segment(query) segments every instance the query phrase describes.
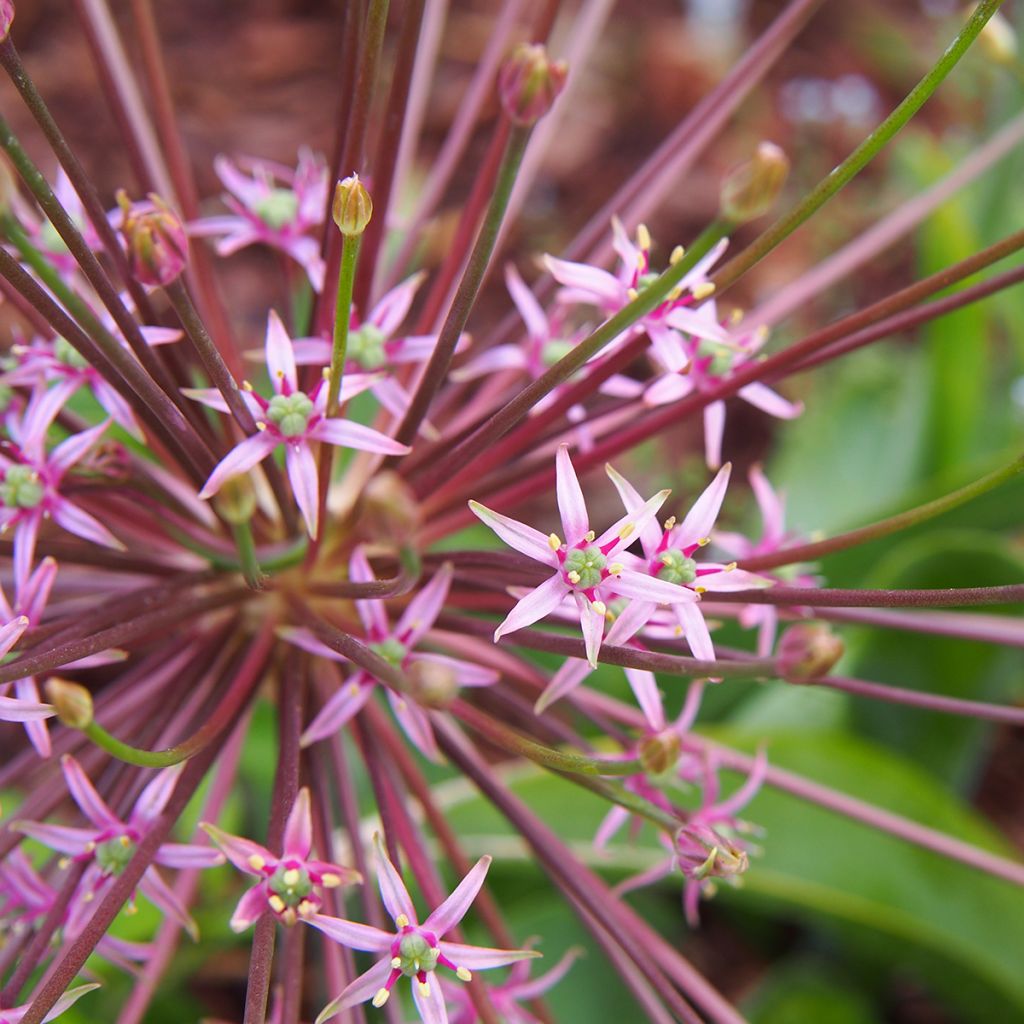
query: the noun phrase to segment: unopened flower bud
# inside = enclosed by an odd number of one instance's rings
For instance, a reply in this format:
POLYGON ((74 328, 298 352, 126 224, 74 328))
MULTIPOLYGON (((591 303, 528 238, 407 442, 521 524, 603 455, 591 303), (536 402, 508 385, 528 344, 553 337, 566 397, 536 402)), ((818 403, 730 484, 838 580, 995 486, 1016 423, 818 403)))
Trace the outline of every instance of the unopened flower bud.
POLYGON ((256 493, 251 480, 247 475, 237 475, 227 479, 214 499, 214 505, 219 515, 229 523, 236 525, 247 523, 252 517, 256 509, 257 500, 256 493))
POLYGON ((44 688, 49 703, 53 705, 60 721, 68 727, 81 730, 92 724, 94 714, 92 697, 88 689, 82 685, 53 676, 46 682, 44 688))
POLYGON ((0 0, 0 42, 6 40, 9 34, 15 15, 15 6, 13 0, 0 0))
POLYGON ((512 122, 523 125, 532 125, 550 110, 558 96, 564 88, 569 68, 565 61, 551 61, 543 44, 520 44, 502 67, 499 76, 499 93, 504 111, 512 122))
POLYGON ((436 708, 446 708, 457 697, 459 687, 455 672, 448 666, 433 662, 416 659, 409 664, 406 670, 406 674, 412 686, 412 694, 418 702, 426 706, 436 708))
POLYGON ((803 683, 812 681, 826 675, 844 653, 844 642, 824 623, 799 623, 786 630, 779 643, 778 658, 780 676, 789 683, 803 683))
POLYGON ((670 728, 661 732, 643 739, 639 745, 639 760, 645 772, 652 775, 661 775, 673 769, 678 762, 681 751, 680 739, 677 733, 670 728))
POLYGON ((982 29, 977 41, 984 54, 995 63, 1003 65, 1011 64, 1016 60, 1018 52, 1018 45, 1016 35, 1010 23, 998 10, 988 21, 982 29))
POLYGON ((386 471, 376 475, 366 487, 363 493, 363 522, 371 536, 382 540, 403 542, 409 540, 418 530, 420 523, 420 510, 414 493, 407 483, 397 474, 391 471, 386 471))
POLYGON ((683 826, 676 835, 676 860, 682 874, 689 880, 702 881, 715 878, 730 879, 745 872, 750 865, 747 852, 709 826, 697 823, 683 826))
POLYGON ((769 211, 778 199, 789 172, 789 161, 782 149, 770 142, 762 142, 758 146, 753 159, 738 167, 725 178, 720 193, 720 207, 722 215, 734 224, 742 224, 760 217, 769 211))
POLYGON ((131 203, 122 189, 116 197, 122 212, 121 230, 126 242, 131 271, 134 277, 148 287, 165 286, 179 277, 185 268, 188 249, 187 235, 179 218, 159 197, 151 193, 147 201, 131 203))
POLYGON ((332 203, 332 216, 337 226, 343 235, 351 237, 362 235, 372 217, 373 207, 371 197, 356 173, 337 182, 332 203))

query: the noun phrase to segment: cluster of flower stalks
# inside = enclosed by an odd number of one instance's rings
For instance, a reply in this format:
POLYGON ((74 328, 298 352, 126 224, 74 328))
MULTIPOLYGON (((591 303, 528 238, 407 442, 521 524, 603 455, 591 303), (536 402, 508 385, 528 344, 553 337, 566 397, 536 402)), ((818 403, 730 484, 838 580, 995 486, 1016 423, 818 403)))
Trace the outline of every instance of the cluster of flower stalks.
POLYGON ((102 195, 70 148, 10 38, 14 4, 0 1, 0 62, 25 109, 3 112, 0 290, 17 326, 2 339, 0 752, 0 1024, 38 1024, 98 1002, 97 963, 135 977, 117 1022, 141 1023, 183 944, 197 942, 209 877, 238 897, 229 927, 251 940, 247 989, 234 1021, 552 1022, 547 993, 571 982, 578 949, 548 952, 543 935, 517 934, 485 881, 494 851, 474 847, 448 819, 436 780, 460 778, 510 824, 518 852, 536 863, 635 1001, 637 1020, 734 1022, 742 1017, 624 895, 656 881, 691 929, 717 886, 738 884, 774 839, 741 816, 760 788, 777 788, 1019 886, 1022 864, 772 765, 770 747, 745 754, 700 735, 702 697, 737 680, 782 680, 955 715, 1021 724, 1024 711, 833 674, 844 648, 836 622, 1021 644, 1019 622, 965 608, 1024 601, 1024 585, 935 590, 831 590, 816 560, 934 519, 1011 480, 1021 459, 920 506, 840 535, 804 539, 787 529, 781 492, 759 466, 732 474, 726 420, 745 402, 770 436, 804 412, 787 379, 974 302, 1023 279, 1022 266, 983 273, 1024 246, 1022 231, 779 347, 768 332, 807 300, 857 272, 1008 148, 1000 135, 942 182, 742 317, 726 293, 860 172, 916 113, 979 36, 997 51, 996 0, 982 0, 920 83, 837 168, 802 197, 787 183, 788 157, 768 140, 720 182, 718 203, 691 239, 658 237, 658 210, 821 4, 789 0, 730 72, 618 188, 565 250, 510 262, 501 242, 542 160, 573 113, 573 85, 609 15, 608 2, 505 4, 446 141, 402 213, 447 5, 420 0, 344 3, 344 93, 333 152, 275 161, 235 155, 215 161, 224 192, 200 200, 176 124, 150 0, 138 0, 122 26, 99 0, 77 5, 136 175, 115 195, 102 195), (252 247, 278 260, 290 300, 258 310, 263 334, 223 305, 217 274, 252 247), (512 783, 524 771, 607 805, 585 856, 512 783), (417 261, 472 137, 487 144, 449 243, 433 266, 417 261), (274 723, 273 794, 257 804, 239 762, 269 709, 274 723), (698 439, 688 456, 704 482, 680 494, 675 458, 652 469, 632 452, 668 435, 698 439), (602 876, 601 853, 617 842, 648 851, 640 874, 602 876), (151 936, 126 940, 117 928, 139 901, 161 912, 151 936), (629 685, 612 696, 592 672, 620 666, 629 685), (545 43, 559 16, 569 52, 550 56, 545 43), (482 288, 505 304, 498 319, 476 307, 482 288), (721 509, 730 522, 758 522, 751 536, 717 528, 721 509), (32 123, 39 136, 23 143, 7 122, 32 123), (715 638, 724 622, 743 647, 715 638))

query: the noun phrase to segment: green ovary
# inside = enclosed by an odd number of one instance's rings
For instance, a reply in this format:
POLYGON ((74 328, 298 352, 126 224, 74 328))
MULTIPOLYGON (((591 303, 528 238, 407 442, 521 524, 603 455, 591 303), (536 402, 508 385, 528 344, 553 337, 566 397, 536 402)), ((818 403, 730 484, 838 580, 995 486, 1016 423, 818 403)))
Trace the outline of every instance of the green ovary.
POLYGON ((65 365, 77 369, 85 369, 89 367, 89 363, 64 337, 58 337, 55 342, 54 347, 54 353, 57 359, 65 365))
POLYGON ((298 392, 290 395, 276 395, 270 400, 266 417, 279 428, 280 433, 286 437, 300 437, 307 429, 309 420, 314 408, 313 402, 303 393, 298 392))
POLYGON ((552 340, 543 346, 541 358, 545 366, 553 366, 572 351, 575 346, 572 342, 564 340, 552 340))
POLYGON ((401 962, 399 968, 405 976, 412 977, 421 972, 432 972, 436 967, 440 951, 431 947, 429 943, 423 936, 416 933, 411 933, 402 937, 399 943, 399 951, 398 956, 401 962))
POLYGON ((6 507, 13 508, 30 509, 38 506, 43 499, 45 491, 34 470, 25 465, 14 465, 8 468, 0 485, 0 499, 6 507))
POLYGON ((589 545, 585 547, 574 549, 568 552, 563 566, 563 570, 570 583, 579 590, 587 590, 597 586, 602 582, 603 577, 602 572, 606 564, 606 558, 596 546, 589 545))
POLYGON ((390 664, 394 666, 400 666, 408 652, 406 646, 394 638, 389 638, 379 643, 369 644, 370 648, 382 658, 390 664))
POLYGON ((292 907, 298 906, 313 890, 313 884, 307 871, 303 868, 289 868, 284 865, 279 865, 268 881, 268 887, 270 891, 280 897, 285 904, 292 907))
POLYGON ((385 350, 386 339, 382 331, 375 325, 371 323, 365 323, 349 334, 347 350, 347 358, 355 362, 363 369, 369 371, 378 369, 387 364, 387 354, 385 350))
POLYGON ((269 194, 256 202, 253 208, 258 217, 270 228, 278 230, 296 218, 298 210, 298 198, 295 193, 287 189, 272 189, 269 194))
POLYGON ((714 376, 723 376, 730 371, 735 357, 735 352, 721 344, 706 340, 702 340, 698 347, 698 356, 705 358, 710 357, 712 361, 706 372, 714 376))
POLYGON ((135 851, 135 846, 127 836, 121 836, 96 845, 95 854, 95 859, 106 875, 120 875, 131 859, 135 851))
POLYGON ((654 272, 649 272, 639 277, 636 284, 636 291, 641 292, 648 288, 658 280, 661 275, 654 272))
POLYGON ((677 549, 671 549, 662 553, 659 557, 663 567, 658 575, 660 579, 679 585, 686 585, 691 584, 697 579, 697 563, 677 549))

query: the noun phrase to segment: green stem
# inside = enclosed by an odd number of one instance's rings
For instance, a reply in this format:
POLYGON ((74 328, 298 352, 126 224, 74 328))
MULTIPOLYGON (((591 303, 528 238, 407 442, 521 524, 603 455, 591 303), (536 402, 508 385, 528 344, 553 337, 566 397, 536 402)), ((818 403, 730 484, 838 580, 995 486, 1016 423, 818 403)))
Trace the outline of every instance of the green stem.
POLYGON ((872 524, 820 541, 801 545, 743 560, 743 569, 751 571, 761 571, 779 566, 809 561, 882 537, 919 524, 967 503, 1009 481, 1024 471, 1024 454, 1013 460, 1010 464, 988 474, 961 488, 925 504, 872 524))
POLYGON ((261 569, 257 556, 252 532, 248 522, 232 524, 232 531, 239 557, 242 572, 249 587, 254 590, 262 590, 265 582, 265 577, 261 569))
MULTIPOLYGON (((325 416, 329 418, 337 415, 340 402, 340 394, 347 352, 356 266, 362 235, 343 235, 341 262, 338 280, 334 322, 332 355, 325 416)), ((329 446, 327 451, 334 451, 329 446)))
POLYGON ((777 246, 837 193, 870 162, 918 111, 950 72, 1001 5, 1002 0, 982 0, 960 32, 931 69, 892 112, 840 165, 836 167, 789 213, 780 218, 718 272, 712 279, 719 291, 726 289, 777 246))

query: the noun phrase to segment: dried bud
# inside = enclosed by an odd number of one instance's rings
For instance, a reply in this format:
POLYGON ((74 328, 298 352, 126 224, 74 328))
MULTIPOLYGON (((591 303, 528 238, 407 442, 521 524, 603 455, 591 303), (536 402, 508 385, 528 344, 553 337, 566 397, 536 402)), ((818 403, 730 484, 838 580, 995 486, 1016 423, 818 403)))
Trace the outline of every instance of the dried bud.
POLYGON ((89 690, 79 684, 53 676, 46 682, 44 688, 48 700, 55 709, 59 720, 70 728, 85 729, 93 722, 93 702, 89 690))
POLYGON ((406 674, 412 686, 412 694, 419 703, 428 707, 443 708, 448 707, 458 694, 458 682, 454 671, 447 666, 438 663, 416 659, 411 662, 406 670, 406 674))
POLYGON ((362 235, 372 217, 373 207, 372 200, 365 186, 361 183, 356 173, 337 182, 332 203, 332 216, 337 226, 343 235, 350 237, 362 235))
POLYGON ((256 493, 251 480, 247 475, 237 475, 227 479, 214 499, 214 504, 217 512, 227 522, 236 525, 245 524, 251 519, 256 509, 257 502, 256 493))
POLYGON ((676 835, 676 859, 682 874, 689 880, 702 881, 715 878, 730 879, 745 872, 750 865, 747 852, 709 826, 697 823, 683 826, 676 835))
POLYGON ((502 67, 499 76, 499 93, 505 113, 515 124, 532 125, 550 110, 558 96, 564 88, 569 68, 565 61, 551 61, 543 44, 521 44, 502 67))
POLYGON ((1016 60, 1018 52, 1018 45, 1016 35, 1010 23, 998 10, 987 22, 978 37, 978 44, 986 56, 995 63, 1003 65, 1010 65, 1016 60))
POLYGON ((725 178, 720 193, 720 208, 723 216, 735 224, 741 224, 758 218, 768 212, 778 199, 789 172, 789 161, 782 149, 770 142, 762 142, 758 146, 753 159, 737 168, 725 178))
POLYGON ((639 745, 639 760, 645 772, 652 775, 661 775, 675 768, 679 760, 681 749, 680 739, 677 733, 670 728, 661 732, 643 739, 639 745))
POLYGON ((9 34, 15 15, 15 6, 13 0, 0 0, 0 42, 6 40, 9 34))
POLYGON ((844 643, 827 625, 820 623, 799 623, 789 628, 780 639, 778 650, 778 663, 781 677, 789 683, 803 683, 810 682, 827 674, 844 652, 844 643))
POLYGON ((179 218, 159 197, 151 193, 148 201, 131 203, 122 189, 116 197, 122 212, 121 231, 125 239, 132 273, 141 283, 149 287, 164 286, 171 283, 181 275, 186 265, 188 248, 187 234, 179 218))
POLYGON ((391 471, 386 471, 376 475, 365 488, 363 494, 363 523, 373 537, 392 542, 403 542, 409 540, 420 527, 420 510, 414 493, 407 483, 397 474, 391 471))

